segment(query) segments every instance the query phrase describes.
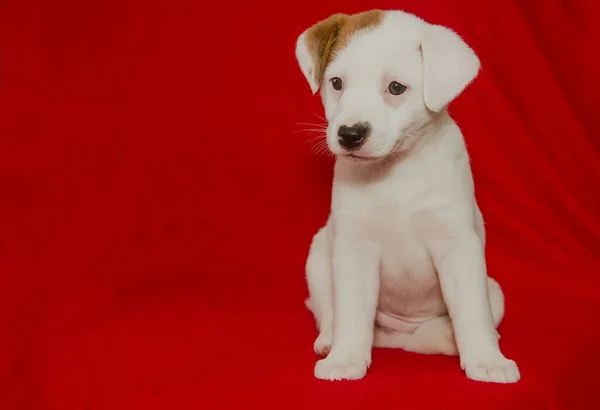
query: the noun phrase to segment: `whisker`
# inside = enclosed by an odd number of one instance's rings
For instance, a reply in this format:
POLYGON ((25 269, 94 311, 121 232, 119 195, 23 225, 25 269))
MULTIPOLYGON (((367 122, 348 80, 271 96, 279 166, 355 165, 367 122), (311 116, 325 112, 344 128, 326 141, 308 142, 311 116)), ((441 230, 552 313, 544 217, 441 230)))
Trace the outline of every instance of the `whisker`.
POLYGON ((312 137, 304 142, 308 143, 314 143, 314 142, 322 140, 326 138, 326 135, 322 134, 320 135, 319 135, 312 137))
POLYGON ((315 133, 319 133, 316 135, 311 137, 305 142, 310 145, 309 151, 312 155, 319 156, 324 155, 328 157, 335 157, 335 155, 331 152, 327 143, 327 135, 328 123, 326 119, 315 113, 313 113, 317 118, 324 122, 320 123, 302 122, 294 124, 295 126, 306 127, 294 131, 297 133, 306 133, 310 135, 315 133))
POLYGON ((317 151, 321 149, 323 145, 326 145, 326 139, 322 136, 317 136, 307 141, 307 143, 312 144, 313 144, 312 148, 310 149, 313 151, 317 151))
POLYGON ((301 131, 297 131, 293 134, 299 134, 299 133, 303 134, 307 134, 309 136, 316 134, 314 133, 321 135, 325 135, 325 133, 321 130, 299 130, 301 131))
POLYGON ((326 129, 327 128, 327 124, 313 123, 307 123, 301 122, 303 123, 297 123, 294 125, 301 125, 308 126, 312 126, 326 129))
POLYGON ((324 121, 325 122, 326 122, 328 121, 324 118, 315 113, 313 113, 316 117, 324 121))
POLYGON ((324 140, 315 145, 315 147, 310 151, 316 156, 322 155, 329 156, 333 156, 331 152, 329 150, 326 140, 324 140))
POLYGON ((311 131, 315 131, 326 132, 326 129, 316 128, 302 128, 304 129, 295 130, 295 132, 311 131))
POLYGON ((328 148, 326 141, 323 141, 318 144, 318 152, 319 154, 323 154, 328 148))

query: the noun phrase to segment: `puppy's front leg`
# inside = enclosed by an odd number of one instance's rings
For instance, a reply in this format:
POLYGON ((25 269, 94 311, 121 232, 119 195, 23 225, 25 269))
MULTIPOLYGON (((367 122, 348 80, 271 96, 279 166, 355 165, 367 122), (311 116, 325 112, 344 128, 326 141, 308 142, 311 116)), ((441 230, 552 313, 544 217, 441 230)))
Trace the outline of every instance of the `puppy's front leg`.
POLYGON ((334 380, 347 379, 359 379, 364 377, 370 364, 374 330, 374 324, 379 288, 379 259, 377 251, 374 245, 368 241, 348 238, 343 235, 337 235, 334 241, 332 262, 333 274, 334 314, 334 330, 331 351, 326 358, 316 363, 315 370, 315 376, 320 379, 334 380))
POLYGON ((487 274, 483 243, 475 232, 466 232, 452 238, 437 242, 432 248, 432 256, 437 269, 443 294, 453 325, 462 367, 469 378, 482 381, 504 383, 511 383, 519 380, 520 375, 515 362, 504 357, 499 348, 497 335, 494 325, 487 289, 487 274))

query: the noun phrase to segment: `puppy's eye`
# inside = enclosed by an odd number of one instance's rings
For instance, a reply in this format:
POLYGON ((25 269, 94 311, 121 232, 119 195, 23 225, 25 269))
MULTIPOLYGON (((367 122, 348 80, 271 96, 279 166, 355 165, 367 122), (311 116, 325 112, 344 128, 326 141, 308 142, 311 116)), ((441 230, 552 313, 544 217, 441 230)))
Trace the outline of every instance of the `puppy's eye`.
POLYGON ((405 91, 407 87, 404 85, 396 81, 394 81, 390 83, 388 87, 388 91, 393 95, 399 95, 405 92, 405 91))
POLYGON ((338 91, 342 90, 343 86, 343 82, 342 81, 339 77, 333 77, 331 80, 332 88, 333 86, 334 90, 338 91))

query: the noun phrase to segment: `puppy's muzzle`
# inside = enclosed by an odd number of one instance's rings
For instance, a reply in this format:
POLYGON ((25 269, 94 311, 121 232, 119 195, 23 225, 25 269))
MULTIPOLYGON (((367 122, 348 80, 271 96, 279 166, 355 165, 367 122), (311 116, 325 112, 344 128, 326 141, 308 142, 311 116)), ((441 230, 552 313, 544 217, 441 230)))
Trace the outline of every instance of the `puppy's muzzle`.
POLYGON ((365 142, 370 134, 371 128, 368 123, 358 123, 351 126, 341 125, 338 130, 338 141, 341 147, 349 151, 354 151, 360 148, 365 142))

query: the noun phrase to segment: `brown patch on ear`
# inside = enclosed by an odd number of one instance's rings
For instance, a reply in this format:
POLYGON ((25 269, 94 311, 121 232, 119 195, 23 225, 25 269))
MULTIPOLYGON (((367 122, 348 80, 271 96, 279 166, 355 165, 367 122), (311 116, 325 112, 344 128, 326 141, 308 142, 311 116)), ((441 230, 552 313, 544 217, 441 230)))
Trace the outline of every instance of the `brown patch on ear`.
POLYGON ((342 14, 335 14, 324 20, 317 23, 307 30, 306 39, 307 46, 314 59, 315 65, 314 75, 315 79, 319 84, 322 81, 326 68, 335 57, 336 53, 345 47, 353 34, 359 31, 364 30, 371 29, 379 25, 383 19, 384 11, 380 10, 372 10, 352 15, 342 14))

